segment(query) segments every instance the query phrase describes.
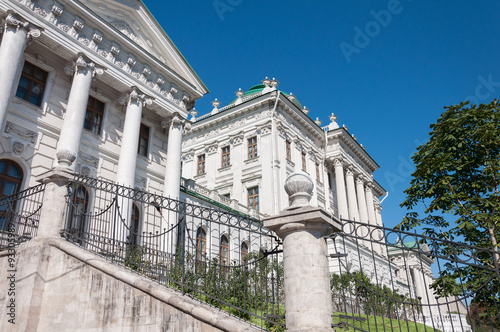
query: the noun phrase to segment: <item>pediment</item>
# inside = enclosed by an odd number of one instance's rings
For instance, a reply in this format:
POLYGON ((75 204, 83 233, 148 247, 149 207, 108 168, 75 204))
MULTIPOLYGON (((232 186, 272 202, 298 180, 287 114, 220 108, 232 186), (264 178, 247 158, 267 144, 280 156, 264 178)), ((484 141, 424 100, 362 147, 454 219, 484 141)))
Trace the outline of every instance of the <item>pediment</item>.
POLYGON ((148 10, 141 1, 135 0, 102 0, 98 1, 88 0, 81 0, 84 5, 138 45, 145 50, 151 55, 170 68, 204 93, 208 92, 204 85, 179 51, 148 10))

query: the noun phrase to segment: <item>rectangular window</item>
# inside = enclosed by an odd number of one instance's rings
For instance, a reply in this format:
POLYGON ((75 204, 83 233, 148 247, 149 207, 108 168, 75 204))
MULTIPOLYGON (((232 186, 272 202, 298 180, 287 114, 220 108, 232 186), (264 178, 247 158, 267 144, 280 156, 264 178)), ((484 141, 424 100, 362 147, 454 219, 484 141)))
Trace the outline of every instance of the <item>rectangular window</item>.
POLYGON ((139 140, 138 149, 138 154, 147 157, 148 153, 149 138, 150 132, 150 128, 147 126, 141 123, 140 130, 139 140))
POLYGON ((257 151, 257 137, 253 137, 248 139, 248 159, 252 159, 257 157, 258 156, 257 151))
POLYGON ((288 140, 286 140, 286 156, 287 160, 291 161, 292 160, 291 155, 291 142, 288 140))
POLYGON ((306 164, 306 153, 304 152, 302 152, 302 171, 306 172, 307 171, 306 164))
POLYGON ((259 191, 258 187, 253 187, 255 188, 249 188, 248 191, 248 207, 250 207, 258 211, 259 209, 259 191))
POLYGON ((203 154, 198 156, 197 169, 197 175, 200 175, 205 174, 205 154, 203 154))
POLYGON ((25 100, 32 104, 37 106, 41 106, 44 91, 48 75, 47 72, 35 66, 28 62, 25 62, 23 68, 16 94, 17 97, 25 100))
POLYGON ((319 163, 316 163, 316 178, 318 182, 321 182, 320 171, 320 167, 319 163))
POLYGON ((94 134, 101 135, 101 129, 104 110, 105 104, 102 102, 90 96, 88 100, 88 103, 85 118, 84 124, 84 128, 94 133, 94 134))
POLYGON ((227 146, 222 148, 221 163, 221 167, 226 167, 230 166, 230 146, 227 146))

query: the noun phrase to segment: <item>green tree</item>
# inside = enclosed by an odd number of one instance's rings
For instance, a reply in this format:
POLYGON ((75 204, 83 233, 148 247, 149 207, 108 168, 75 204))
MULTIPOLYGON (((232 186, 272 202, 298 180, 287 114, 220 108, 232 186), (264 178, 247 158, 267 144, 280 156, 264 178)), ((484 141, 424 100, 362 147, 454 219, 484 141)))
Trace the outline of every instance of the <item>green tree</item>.
MULTIPOLYGON (((412 175, 411 186, 405 190, 406 200, 400 205, 410 210, 423 205, 425 209, 423 217, 415 212, 409 212, 397 228, 406 230, 423 225, 424 234, 448 240, 459 240, 477 247, 491 249, 493 254, 478 254, 476 263, 483 265, 484 271, 476 267, 447 263, 443 273, 433 286, 441 295, 457 294, 457 289, 473 289, 489 283, 490 287, 483 288, 483 294, 477 293, 477 303, 493 306, 499 304, 498 273, 493 272, 500 266, 499 241, 500 237, 500 200, 499 195, 500 167, 500 105, 495 100, 489 104, 471 105, 467 102, 447 107, 436 123, 431 125, 430 138, 428 142, 420 146, 412 158, 416 168, 412 175), (459 280, 462 286, 456 287, 459 280)), ((436 250, 453 259, 462 258, 466 251, 465 247, 455 246, 444 242, 436 250)))
POLYGON ((500 262, 498 242, 500 238, 500 199, 499 189, 500 173, 500 106, 496 100, 489 104, 473 105, 469 106, 468 102, 448 107, 435 124, 431 125, 430 140, 419 147, 412 158, 416 166, 411 185, 405 192, 408 197, 400 206, 412 209, 423 203, 426 207, 425 212, 426 216, 421 219, 416 212, 410 212, 398 226, 402 229, 409 229, 423 224, 436 227, 424 229, 427 234, 451 240, 458 236, 470 244, 483 248, 491 248, 496 252, 495 259, 500 262), (444 214, 457 216, 454 225, 444 218, 444 214))

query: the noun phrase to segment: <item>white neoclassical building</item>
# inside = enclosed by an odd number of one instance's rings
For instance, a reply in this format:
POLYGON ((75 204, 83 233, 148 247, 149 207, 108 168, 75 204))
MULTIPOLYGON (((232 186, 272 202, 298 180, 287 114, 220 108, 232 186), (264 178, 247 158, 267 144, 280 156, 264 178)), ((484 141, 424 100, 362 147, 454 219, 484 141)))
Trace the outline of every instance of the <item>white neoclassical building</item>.
MULTIPOLYGON (((373 174, 379 166, 346 127, 339 127, 333 114, 327 127, 321 127, 321 121, 310 119, 309 111, 293 94, 280 91, 278 81, 267 78, 247 91, 236 90, 236 98, 224 107, 215 99, 212 112, 198 118, 194 105, 208 90, 141 1, 133 0, 81 0, 0 0, 0 197, 12 194, 36 184, 36 177, 56 167, 62 167, 83 174, 166 196, 239 211, 252 216, 275 215, 290 204, 282 185, 292 172, 306 172, 315 182, 312 203, 341 218, 359 221, 371 225, 383 226, 381 215, 381 199, 386 192, 374 179, 373 174)), ((265 244, 227 237, 225 229, 216 234, 205 235, 205 240, 216 254, 223 243, 229 248, 246 247, 246 252, 258 250, 265 244)), ((398 267, 398 260, 390 261, 391 256, 397 257, 380 244, 362 248, 367 257, 375 257, 387 279, 398 267)), ((410 278, 399 277, 401 283, 424 284, 410 278)), ((202 236, 203 228, 192 228, 195 240, 202 236)), ((332 260, 331 271, 338 269, 332 260)), ((0 223, 0 232, 6 226, 0 223)))
POLYGON ((205 86, 141 1, 82 1, 22 0, 18 1, 0 0, 0 15, 2 22, 0 53, 0 161, 2 173, 1 195, 6 195, 35 184, 35 177, 59 165, 84 174, 179 198, 181 141, 188 111, 193 107, 196 100, 208 92, 205 86))

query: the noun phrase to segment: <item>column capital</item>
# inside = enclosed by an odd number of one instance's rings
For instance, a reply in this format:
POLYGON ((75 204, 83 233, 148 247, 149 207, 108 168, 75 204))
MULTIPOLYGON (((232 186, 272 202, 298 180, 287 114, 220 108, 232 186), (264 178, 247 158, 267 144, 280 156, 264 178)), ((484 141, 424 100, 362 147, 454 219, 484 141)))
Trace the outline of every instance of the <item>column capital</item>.
POLYGON ((141 104, 143 107, 152 105, 154 98, 149 96, 145 94, 140 90, 137 87, 133 86, 132 88, 131 86, 131 91, 122 96, 118 99, 118 102, 122 105, 124 105, 130 103, 141 104))
POLYGON ((181 129, 190 130, 191 128, 191 121, 190 121, 181 117, 179 113, 175 112, 172 116, 167 118, 161 122, 161 124, 162 128, 166 129, 167 128, 177 128, 181 129))
POLYGON ((343 166, 343 158, 341 157, 335 157, 333 160, 334 167, 335 166, 343 166))
POLYGON ((64 68, 65 73, 69 75, 74 75, 77 73, 81 73, 87 70, 91 71, 92 77, 103 75, 106 68, 99 65, 95 63, 87 57, 82 53, 79 53, 75 61, 70 65, 64 68))
POLYGON ((8 11, 8 15, 5 19, 5 28, 7 29, 9 28, 17 30, 22 29, 27 32, 27 37, 30 41, 34 39, 38 39, 41 35, 43 28, 42 28, 31 23, 12 11, 8 11))
POLYGON ((365 183, 365 188, 366 192, 371 192, 373 188, 374 187, 373 182, 370 181, 365 183))
POLYGON ((348 165, 346 169, 346 175, 351 176, 353 176, 355 174, 355 170, 353 166, 352 165, 348 165))
POLYGON ((365 182, 365 178, 361 175, 357 177, 356 180, 356 184, 363 184, 363 186, 365 182))

